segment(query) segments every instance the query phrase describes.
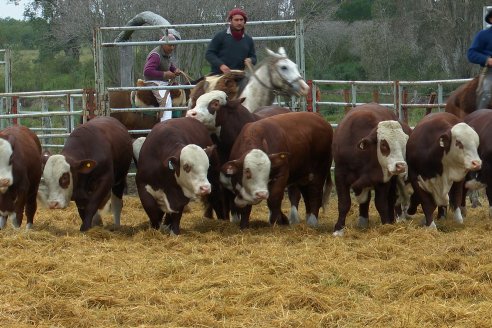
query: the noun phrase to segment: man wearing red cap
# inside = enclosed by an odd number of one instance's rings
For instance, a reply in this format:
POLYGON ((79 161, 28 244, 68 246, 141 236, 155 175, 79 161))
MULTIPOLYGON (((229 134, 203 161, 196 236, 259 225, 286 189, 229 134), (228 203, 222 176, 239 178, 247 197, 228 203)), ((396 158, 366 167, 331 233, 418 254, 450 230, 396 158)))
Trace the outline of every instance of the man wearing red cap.
POLYGON ((245 25, 247 21, 247 16, 243 9, 237 8, 233 8, 228 14, 229 27, 215 35, 208 46, 206 53, 206 59, 211 65, 212 74, 222 74, 227 73, 232 69, 241 70, 245 69, 246 61, 256 65, 256 57, 255 46, 252 37, 245 33, 245 25))

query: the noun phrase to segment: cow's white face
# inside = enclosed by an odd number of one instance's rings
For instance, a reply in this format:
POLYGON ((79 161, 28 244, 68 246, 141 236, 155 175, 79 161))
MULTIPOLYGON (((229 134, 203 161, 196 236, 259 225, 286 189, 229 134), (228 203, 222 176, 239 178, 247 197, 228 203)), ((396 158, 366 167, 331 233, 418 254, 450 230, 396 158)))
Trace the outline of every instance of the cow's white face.
POLYGON ((407 175, 406 150, 406 145, 408 140, 408 136, 403 131, 400 124, 397 121, 390 120, 379 122, 377 129, 377 156, 383 172, 383 179, 386 183, 392 176, 397 175, 404 177, 407 175))
POLYGON ((207 127, 210 132, 219 134, 218 133, 216 125, 216 112, 221 106, 226 104, 227 100, 227 94, 223 91, 218 90, 214 90, 200 96, 197 100, 195 107, 187 111, 186 117, 191 117, 203 123, 207 127))
POLYGON ((72 196, 73 190, 73 179, 69 164, 66 160, 65 156, 61 155, 51 155, 48 159, 44 168, 43 175, 44 183, 45 187, 40 192, 47 193, 39 198, 41 199, 45 199, 49 208, 65 208, 68 206, 72 196))
POLYGON ((0 137, 0 193, 5 193, 9 187, 13 184, 12 161, 13 150, 10 143, 6 140, 0 137))
POLYGON ((208 180, 207 176, 209 165, 209 158, 203 149, 196 145, 191 144, 182 148, 179 161, 180 165, 179 172, 179 177, 175 172, 175 176, 177 183, 181 188, 184 194, 187 198, 194 199, 209 194, 211 191, 211 185, 208 180))
POLYGON ((233 179, 233 188, 236 195, 234 202, 237 206, 242 207, 249 205, 257 204, 263 200, 265 200, 269 197, 268 185, 271 167, 271 162, 267 154, 258 149, 253 149, 245 156, 242 165, 237 166, 238 171, 234 173, 234 170, 228 171, 225 174, 237 174, 240 179, 233 179))
MULTIPOLYGON (((467 123, 459 123, 451 128, 451 141, 448 153, 445 153, 443 157, 443 166, 450 169, 450 176, 452 181, 460 181, 468 171, 475 171, 480 169, 482 162, 477 151, 479 144, 479 136, 467 123)), ((440 143, 443 148, 445 141, 441 138, 440 143)))

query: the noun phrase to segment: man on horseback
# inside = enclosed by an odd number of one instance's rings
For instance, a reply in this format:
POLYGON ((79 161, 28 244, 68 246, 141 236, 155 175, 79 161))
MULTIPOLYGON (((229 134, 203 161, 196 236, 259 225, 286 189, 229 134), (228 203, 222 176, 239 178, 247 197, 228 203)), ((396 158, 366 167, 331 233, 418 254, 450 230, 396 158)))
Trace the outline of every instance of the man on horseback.
MULTIPOLYGON (((492 28, 487 28, 480 31, 476 34, 467 54, 468 60, 472 63, 481 65, 483 68, 481 71, 479 84, 477 88, 477 109, 485 108, 489 108, 489 104, 492 99, 492 28)), ((489 10, 485 17, 485 22, 492 25, 492 10, 489 10)))
POLYGON ((217 33, 213 38, 208 46, 206 53, 206 59, 211 65, 212 74, 223 74, 228 73, 232 70, 244 70, 248 62, 254 65, 257 61, 254 43, 252 37, 245 33, 245 25, 247 21, 247 16, 244 10, 237 8, 233 8, 228 14, 228 21, 230 24, 227 29, 217 33))
MULTIPOLYGON (((175 59, 172 55, 176 45, 174 44, 162 44, 151 51, 147 56, 143 72, 146 86, 153 85, 168 85, 169 81, 174 79, 181 74, 180 69, 176 67, 175 59)), ((172 107, 172 101, 168 90, 151 90, 156 99, 160 107, 172 107)), ((175 41, 180 38, 170 33, 161 38, 160 41, 175 41)), ((172 118, 172 111, 166 111, 162 113, 161 120, 162 121, 172 118)))

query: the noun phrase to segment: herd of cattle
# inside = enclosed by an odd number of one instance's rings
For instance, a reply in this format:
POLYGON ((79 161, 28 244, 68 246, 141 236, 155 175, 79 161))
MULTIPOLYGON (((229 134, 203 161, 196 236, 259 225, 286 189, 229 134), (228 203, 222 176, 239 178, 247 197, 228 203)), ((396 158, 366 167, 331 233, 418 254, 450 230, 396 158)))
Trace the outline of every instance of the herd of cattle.
MULTIPOLYGON (((301 196, 305 204, 306 224, 316 227, 320 208, 327 206, 332 187, 331 166, 335 164, 334 175, 338 201, 338 219, 334 228, 334 236, 343 236, 346 217, 351 207, 352 192, 359 205, 359 226, 367 227, 371 194, 374 189, 375 206, 383 224, 394 222, 397 216, 413 215, 420 204, 425 216, 425 227, 436 228, 433 218, 436 208, 450 205, 457 221, 462 222, 466 189, 484 188, 492 182, 492 144, 486 142, 491 139, 492 110, 484 109, 474 111, 462 118, 444 111, 427 115, 412 129, 387 108, 376 104, 366 104, 351 109, 339 123, 336 132, 320 114, 307 112, 291 112, 285 108, 270 105, 251 112, 243 104, 244 98, 228 99, 224 91, 214 90, 200 96, 185 117, 172 119, 155 124, 148 136, 134 141, 123 124, 111 117, 97 117, 78 127, 70 134, 61 152, 55 155, 44 154, 37 136, 26 127, 12 126, 0 131, 0 228, 4 227, 8 217, 17 228, 21 225, 25 209, 28 229, 32 227, 38 199, 51 209, 65 209, 72 199, 75 203, 82 221, 80 230, 85 231, 101 223, 101 211, 110 203, 115 225, 119 225, 127 174, 133 158, 137 167, 136 182, 139 197, 153 229, 165 229, 172 234, 179 234, 183 211, 190 200, 203 199, 205 203, 204 217, 230 220, 247 229, 252 206, 266 200, 269 210, 269 223, 274 224, 294 224, 300 221, 298 210, 301 196), (281 205, 286 189, 291 205, 289 216, 282 213, 281 205)), ((486 188, 487 199, 492 200, 492 188, 486 188)))

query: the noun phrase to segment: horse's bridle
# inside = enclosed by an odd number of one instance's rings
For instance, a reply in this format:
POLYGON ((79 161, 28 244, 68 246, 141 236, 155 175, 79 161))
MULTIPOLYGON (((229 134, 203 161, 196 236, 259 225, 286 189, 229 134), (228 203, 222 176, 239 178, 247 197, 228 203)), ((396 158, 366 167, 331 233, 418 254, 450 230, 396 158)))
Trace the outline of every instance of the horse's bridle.
POLYGON ((253 76, 264 88, 268 89, 277 96, 289 96, 291 95, 288 91, 284 90, 283 86, 286 85, 292 86, 296 82, 303 79, 300 75, 291 81, 284 79, 280 73, 275 67, 274 64, 279 60, 285 58, 277 58, 276 60, 268 63, 269 67, 268 72, 271 84, 272 85, 268 86, 262 81, 260 79, 256 74, 256 70, 252 67, 251 63, 247 62, 247 65, 253 76), (284 82, 282 86, 278 86, 273 83, 273 76, 272 69, 281 77, 283 82, 284 82))

